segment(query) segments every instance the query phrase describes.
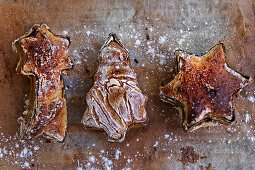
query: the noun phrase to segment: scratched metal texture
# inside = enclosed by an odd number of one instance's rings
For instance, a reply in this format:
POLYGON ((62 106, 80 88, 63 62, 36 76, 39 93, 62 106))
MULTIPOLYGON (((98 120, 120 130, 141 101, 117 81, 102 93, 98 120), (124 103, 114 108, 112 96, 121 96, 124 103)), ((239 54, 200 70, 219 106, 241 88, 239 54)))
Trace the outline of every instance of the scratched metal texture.
POLYGON ((198 55, 202 55, 221 40, 225 44, 228 64, 232 68, 255 79, 255 1, 249 0, 240 1, 208 0, 149 0, 112 1, 100 0, 90 1, 74 0, 70 1, 50 0, 33 1, 12 0, 0 1, 0 135, 0 148, 14 151, 9 154, 4 153, 0 159, 0 169, 17 169, 21 168, 34 169, 119 169, 127 168, 136 169, 255 169, 255 105, 254 101, 255 91, 254 82, 243 90, 238 97, 235 105, 237 120, 233 125, 207 128, 202 128, 191 133, 184 133, 178 113, 170 104, 162 102, 159 97, 159 86, 170 82, 176 73, 176 66, 174 53, 177 48, 198 55), (68 34, 73 40, 69 51, 70 57, 74 62, 75 68, 68 72, 68 76, 64 76, 67 96, 68 118, 67 136, 63 143, 47 143, 42 137, 31 142, 21 142, 15 136, 18 130, 17 118, 22 115, 29 90, 29 79, 15 72, 19 56, 12 51, 11 43, 31 28, 33 24, 46 22, 55 34, 68 34), (111 143, 106 140, 107 136, 104 132, 87 130, 81 125, 81 119, 86 107, 85 96, 93 84, 93 77, 98 65, 98 57, 100 49, 111 31, 117 34, 130 53, 131 64, 138 76, 138 82, 141 89, 149 97, 147 109, 150 119, 147 127, 128 131, 124 143, 111 143), (15 152, 20 153, 20 148, 13 149, 16 142, 23 146, 38 145, 39 149, 24 157, 15 156, 15 152), (28 166, 24 166, 24 161, 28 161, 28 166))

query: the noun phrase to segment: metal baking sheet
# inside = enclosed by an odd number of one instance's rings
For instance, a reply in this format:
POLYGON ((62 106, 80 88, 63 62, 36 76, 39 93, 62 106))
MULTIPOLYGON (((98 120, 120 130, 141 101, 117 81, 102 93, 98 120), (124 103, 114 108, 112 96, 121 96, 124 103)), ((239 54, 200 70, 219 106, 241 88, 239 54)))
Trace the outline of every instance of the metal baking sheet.
POLYGON ((70 1, 50 0, 41 1, 23 0, 0 1, 0 141, 0 169, 151 169, 255 169, 255 117, 255 87, 254 83, 245 88, 236 99, 236 110, 237 120, 233 125, 207 128, 203 128, 191 133, 184 133, 178 113, 170 104, 162 102, 159 97, 159 87, 171 81, 176 73, 175 57, 174 53, 177 48, 198 55, 203 54, 221 40, 225 45, 228 64, 234 69, 255 79, 255 1, 250 0, 240 1, 214 0, 210 1, 202 0, 150 0, 111 1, 103 0, 90 1, 74 0, 70 1), (20 141, 18 135, 18 127, 17 118, 21 116, 28 98, 29 90, 29 79, 14 72, 19 58, 12 50, 11 43, 31 28, 33 24, 46 22, 55 34, 66 34, 72 37, 72 42, 69 52, 75 66, 64 78, 67 94, 68 120, 67 137, 63 143, 47 143, 42 137, 32 141, 20 141), (131 64, 137 74, 140 87, 149 98, 147 109, 150 120, 147 127, 128 131, 124 143, 111 143, 106 140, 107 136, 104 132, 87 130, 81 125, 81 118, 86 108, 85 99, 86 94, 93 84, 93 76, 98 66, 98 59, 99 51, 111 31, 116 33, 130 52, 131 64))

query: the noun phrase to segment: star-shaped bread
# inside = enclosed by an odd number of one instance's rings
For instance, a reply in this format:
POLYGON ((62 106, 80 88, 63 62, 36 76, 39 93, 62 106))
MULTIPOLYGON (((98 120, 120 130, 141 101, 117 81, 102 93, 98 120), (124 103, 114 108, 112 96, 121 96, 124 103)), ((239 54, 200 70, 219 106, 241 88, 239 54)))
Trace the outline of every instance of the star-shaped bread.
POLYGON ((241 89, 248 85, 251 80, 251 78, 242 75, 227 66, 223 43, 219 43, 204 55, 200 57, 192 55, 186 52, 176 51, 177 62, 178 66, 178 73, 170 83, 163 87, 160 87, 160 96, 163 101, 171 103, 178 109, 183 120, 183 126, 186 131, 192 131, 204 126, 210 126, 222 124, 229 125, 235 120, 234 107, 234 101, 236 96, 241 89))
POLYGON ((28 139, 37 137, 42 135, 51 140, 56 141, 63 141, 66 133, 66 121, 67 117, 66 110, 66 103, 64 86, 62 77, 62 73, 64 70, 71 69, 73 65, 68 56, 68 49, 71 43, 70 38, 53 34, 48 26, 44 23, 40 25, 37 24, 33 26, 31 30, 23 36, 13 42, 13 46, 16 51, 20 53, 20 60, 17 66, 17 71, 24 75, 30 76, 31 80, 29 104, 27 110, 25 111, 27 114, 25 119, 21 118, 19 120, 21 124, 20 131, 23 139, 28 139))
POLYGON ((111 33, 108 39, 101 50, 100 57, 100 65, 94 77, 94 84, 86 96, 87 108, 84 114, 82 122, 86 127, 103 130, 108 134, 109 138, 108 140, 112 142, 121 142, 124 140, 126 133, 130 128, 144 126, 149 118, 145 109, 147 102, 147 97, 139 88, 136 74, 130 65, 129 53, 128 52, 115 34, 111 33))

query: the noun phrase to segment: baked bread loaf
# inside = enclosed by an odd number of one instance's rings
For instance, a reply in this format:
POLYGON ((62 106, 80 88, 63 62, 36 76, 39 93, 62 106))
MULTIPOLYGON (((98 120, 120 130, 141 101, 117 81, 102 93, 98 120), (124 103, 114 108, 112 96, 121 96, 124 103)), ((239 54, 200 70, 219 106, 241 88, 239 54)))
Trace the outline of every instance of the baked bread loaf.
POLYGON ((231 123, 235 120, 234 107, 234 100, 239 91, 250 83, 251 79, 249 77, 243 76, 232 69, 226 64, 226 59, 224 51, 224 47, 222 43, 219 43, 203 56, 199 57, 180 51, 176 51, 178 67, 178 73, 170 83, 163 87, 160 87, 160 95, 162 100, 173 104, 180 111, 183 122, 183 126, 185 130, 190 131, 197 129, 204 126, 209 126, 221 124, 229 125, 231 123))
POLYGON ((127 130, 131 128, 145 125, 148 119, 147 113, 145 109, 147 101, 147 96, 142 93, 138 86, 136 78, 136 74, 130 65, 129 53, 120 42, 115 34, 110 34, 108 39, 102 48, 99 58, 100 64, 98 69, 94 77, 94 85, 86 95, 87 108, 84 114, 82 122, 86 127, 104 130, 109 136, 109 141, 116 142, 114 141, 120 142, 124 140, 127 130))
POLYGON ((42 135, 51 140, 60 142, 63 141, 65 136, 67 123, 67 113, 66 106, 65 91, 62 76, 62 71, 72 68, 73 65, 71 61, 68 57, 68 49, 71 43, 70 38, 53 34, 48 26, 44 23, 40 25, 37 24, 33 26, 31 30, 24 35, 13 42, 13 46, 14 50, 20 53, 20 60, 17 66, 17 71, 22 74, 30 77, 31 81, 29 103, 26 113, 27 113, 25 119, 23 117, 19 118, 20 126, 20 131, 22 139, 31 139, 42 135))

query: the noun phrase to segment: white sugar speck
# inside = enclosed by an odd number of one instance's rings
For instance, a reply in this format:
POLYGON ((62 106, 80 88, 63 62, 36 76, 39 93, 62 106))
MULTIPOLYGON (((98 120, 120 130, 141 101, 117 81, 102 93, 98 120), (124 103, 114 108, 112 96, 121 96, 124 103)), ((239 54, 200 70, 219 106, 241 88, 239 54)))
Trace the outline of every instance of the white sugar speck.
POLYGON ((131 170, 131 168, 127 167, 129 168, 126 167, 121 170, 131 170))
POLYGON ((139 46, 141 43, 141 41, 137 39, 135 43, 135 46, 139 46))
POLYGON ((95 156, 90 156, 89 159, 90 162, 94 163, 96 159, 95 156))
POLYGON ((132 160, 131 159, 127 159, 127 161, 129 164, 132 160))
POLYGON ((170 135, 166 134, 164 136, 165 139, 169 138, 170 135))
POLYGON ((247 99, 251 102, 254 103, 255 102, 255 98, 253 96, 249 96, 247 99))
POLYGON ((166 41, 166 37, 164 36, 159 36, 158 43, 160 44, 164 44, 166 41))
POLYGON ((39 146, 34 146, 34 148, 32 148, 36 151, 39 150, 39 146))
POLYGON ((26 147, 21 151, 20 156, 21 157, 26 157, 28 153, 28 149, 26 147))
POLYGON ((121 152, 118 148, 115 152, 115 159, 118 160, 119 160, 119 156, 121 155, 121 152))
POLYGON ((253 137, 250 137, 250 139, 253 143, 255 141, 255 137, 251 136, 253 137))
POLYGON ((63 35, 67 35, 68 33, 67 29, 66 31, 65 29, 62 33, 63 35))
POLYGON ((250 120, 250 116, 247 112, 245 115, 245 121, 247 124, 250 120))
POLYGON ((26 147, 19 153, 21 154, 19 154, 21 158, 23 157, 27 157, 32 155, 32 152, 28 149, 26 147))
POLYGON ((25 105, 27 105, 28 107, 29 103, 29 99, 26 99, 25 101, 25 105))
POLYGON ((21 114, 26 115, 28 114, 28 110, 26 110, 21 114))
POLYGON ((148 51, 147 49, 146 54, 152 54, 150 55, 155 56, 155 49, 150 46, 148 46, 148 51))
POLYGON ((178 42, 179 45, 183 44, 185 41, 185 39, 184 38, 180 38, 178 42))
POLYGON ((23 165, 22 164, 22 168, 28 168, 30 164, 28 163, 30 162, 25 161, 23 165))
POLYGON ((157 57, 159 57, 160 62, 159 60, 160 65, 166 64, 166 56, 165 56, 162 54, 156 54, 157 57))
POLYGON ((111 170, 112 168, 112 161, 105 157, 102 157, 103 163, 104 168, 107 170, 111 170))
POLYGON ((158 147, 158 142, 157 140, 153 146, 154 147, 158 147))
MULTIPOLYGON (((78 159, 77 161, 78 167, 77 165, 76 170, 83 170, 82 166, 80 164, 78 159)), ((90 166, 90 165, 89 164, 89 166, 90 166)))
POLYGON ((86 31, 87 36, 90 36, 91 32, 92 31, 87 30, 89 31, 86 31))

